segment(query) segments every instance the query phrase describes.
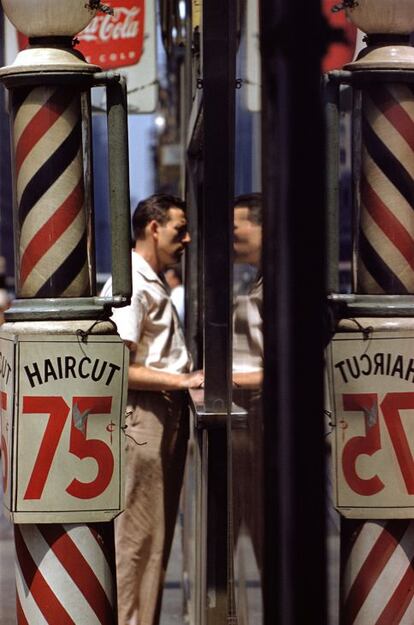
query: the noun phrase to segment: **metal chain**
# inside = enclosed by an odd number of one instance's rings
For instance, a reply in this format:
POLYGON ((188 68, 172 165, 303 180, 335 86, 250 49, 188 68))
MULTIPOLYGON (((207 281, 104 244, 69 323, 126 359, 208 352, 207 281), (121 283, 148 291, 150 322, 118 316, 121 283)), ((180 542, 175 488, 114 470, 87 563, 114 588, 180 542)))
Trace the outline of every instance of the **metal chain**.
POLYGON ((344 0, 339 4, 338 4, 334 6, 333 5, 332 12, 338 12, 347 8, 353 8, 357 6, 359 4, 357 0, 344 0))
POLYGON ((89 0, 89 7, 93 10, 98 10, 104 13, 106 13, 112 15, 114 14, 114 9, 108 5, 103 4, 98 0, 89 0))

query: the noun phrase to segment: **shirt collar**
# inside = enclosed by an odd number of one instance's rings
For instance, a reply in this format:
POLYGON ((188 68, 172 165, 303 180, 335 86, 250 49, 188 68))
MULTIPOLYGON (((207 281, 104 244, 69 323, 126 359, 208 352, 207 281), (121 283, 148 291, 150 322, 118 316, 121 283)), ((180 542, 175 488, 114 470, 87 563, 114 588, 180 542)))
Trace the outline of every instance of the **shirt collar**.
POLYGON ((159 275, 157 275, 147 261, 137 252, 133 250, 132 253, 132 264, 133 270, 139 272, 146 280, 160 283, 164 287, 165 287, 164 283, 159 275))

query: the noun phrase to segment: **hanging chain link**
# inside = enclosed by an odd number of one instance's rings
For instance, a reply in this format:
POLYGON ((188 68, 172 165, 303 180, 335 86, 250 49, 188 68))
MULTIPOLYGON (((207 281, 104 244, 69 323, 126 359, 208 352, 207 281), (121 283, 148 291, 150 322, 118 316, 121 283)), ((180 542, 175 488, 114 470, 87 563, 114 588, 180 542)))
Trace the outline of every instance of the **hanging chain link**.
POLYGON ((89 7, 93 10, 98 10, 104 13, 106 13, 112 15, 114 14, 114 9, 108 5, 103 4, 98 0, 89 0, 89 7))
POLYGON ((334 5, 331 11, 335 13, 338 12, 347 8, 353 8, 357 6, 359 4, 357 0, 343 0, 340 4, 334 5))

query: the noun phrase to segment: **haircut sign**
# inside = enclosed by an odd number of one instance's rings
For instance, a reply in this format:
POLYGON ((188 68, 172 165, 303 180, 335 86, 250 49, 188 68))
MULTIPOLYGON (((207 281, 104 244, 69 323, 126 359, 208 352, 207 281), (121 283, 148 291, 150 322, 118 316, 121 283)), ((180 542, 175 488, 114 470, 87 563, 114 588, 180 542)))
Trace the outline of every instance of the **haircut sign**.
POLYGON ((336 506, 344 516, 354 518, 414 518, 414 331, 384 332, 374 332, 365 337, 359 332, 337 333, 328 349, 328 373, 330 385, 335 443, 334 461, 336 506))
POLYGON ((123 499, 122 462, 124 410, 125 412, 127 357, 125 348, 119 337, 110 335, 92 335, 83 343, 77 335, 23 335, 15 337, 0 332, 1 366, 1 442, 3 477, 4 505, 13 521, 19 523, 108 521, 122 511, 123 499))

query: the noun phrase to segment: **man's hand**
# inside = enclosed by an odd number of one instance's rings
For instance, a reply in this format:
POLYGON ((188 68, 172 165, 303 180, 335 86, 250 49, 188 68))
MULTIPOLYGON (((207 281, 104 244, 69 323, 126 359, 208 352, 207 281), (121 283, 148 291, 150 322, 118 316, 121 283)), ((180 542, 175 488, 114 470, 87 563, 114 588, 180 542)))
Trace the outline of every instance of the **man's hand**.
POLYGON ((182 389, 187 389, 204 388, 204 371, 198 370, 190 373, 181 374, 183 384, 182 389))

